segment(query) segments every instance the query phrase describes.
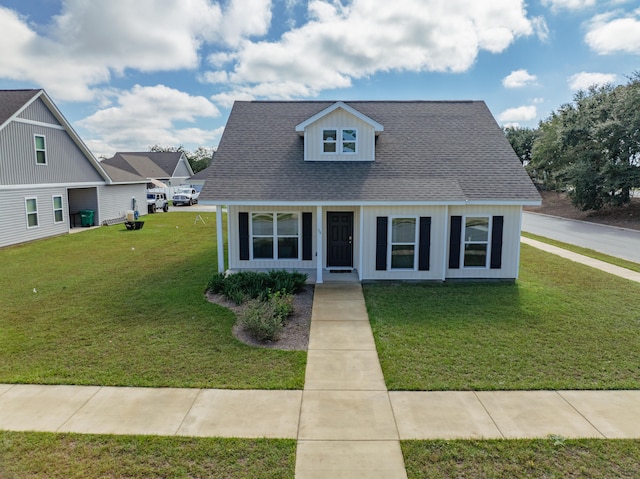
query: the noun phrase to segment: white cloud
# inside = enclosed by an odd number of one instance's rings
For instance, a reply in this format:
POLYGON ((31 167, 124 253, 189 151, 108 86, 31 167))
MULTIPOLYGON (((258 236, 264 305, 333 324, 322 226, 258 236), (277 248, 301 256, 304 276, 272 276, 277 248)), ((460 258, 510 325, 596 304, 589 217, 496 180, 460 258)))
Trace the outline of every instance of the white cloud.
POLYGON ((569 88, 574 91, 582 90, 586 90, 593 85, 600 86, 611 83, 615 83, 617 79, 616 74, 612 74, 592 72, 581 72, 575 74, 568 78, 569 88))
POLYGON ((536 81, 537 77, 528 73, 528 71, 524 69, 520 69, 512 72, 502 80, 502 83, 505 88, 521 88, 526 86, 536 81))
POLYGON ((628 53, 640 55, 640 10, 636 10, 632 15, 618 17, 613 13, 598 15, 590 22, 585 39, 590 48, 599 54, 604 55, 616 53, 628 53))
POLYGON ((377 0, 354 0, 349 4, 325 0, 311 0, 308 5, 309 22, 299 28, 288 31, 276 42, 242 42, 234 58, 229 80, 238 94, 260 96, 258 89, 269 91, 278 90, 290 98, 301 92, 312 95, 322 90, 349 87, 353 79, 365 77, 381 71, 400 70, 417 71, 464 72, 474 64, 480 49, 495 53, 505 50, 518 36, 533 34, 533 24, 526 16, 522 0, 497 0, 490 2, 479 2, 475 0, 399 0, 384 3, 384 9, 377 0))
POLYGON ((531 121, 537 118, 537 110, 536 106, 530 105, 532 106, 522 106, 508 109, 504 111, 498 115, 498 121, 502 123, 507 123, 512 125, 516 122, 525 121, 531 121))
POLYGON ((228 0, 224 9, 209 0, 114 0, 95 2, 83 0, 62 0, 60 13, 53 17, 50 25, 39 25, 36 31, 25 18, 6 8, 0 7, 0 40, 3 52, 0 56, 0 76, 20 81, 29 81, 42 86, 55 98, 60 100, 83 101, 92 100, 94 93, 91 88, 109 81, 113 74, 122 75, 128 68, 146 72, 196 69, 199 65, 199 50, 206 41, 236 46, 243 38, 267 33, 271 19, 271 0, 228 0))
POLYGON ((542 4, 545 6, 550 6, 554 10, 567 9, 572 10, 576 10, 585 8, 595 6, 596 2, 595 0, 542 0, 542 4))
POLYGON ((162 85, 147 87, 136 85, 130 91, 118 92, 115 105, 98 111, 92 115, 78 122, 78 125, 87 129, 99 138, 86 141, 88 145, 96 155, 104 154, 109 155, 116 151, 145 151, 147 147, 155 144, 168 145, 192 144, 201 145, 209 143, 217 137, 217 132, 198 128, 179 128, 180 123, 194 123, 197 118, 215 118, 220 114, 217 108, 204 97, 191 95, 162 85), (105 152, 105 148, 112 149, 105 152))

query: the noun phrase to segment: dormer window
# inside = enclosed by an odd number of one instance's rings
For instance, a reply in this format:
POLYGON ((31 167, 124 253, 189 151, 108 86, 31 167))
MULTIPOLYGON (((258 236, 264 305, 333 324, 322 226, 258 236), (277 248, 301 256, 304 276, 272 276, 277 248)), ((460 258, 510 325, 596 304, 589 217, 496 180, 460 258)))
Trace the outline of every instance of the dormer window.
POLYGON ((323 153, 336 153, 337 135, 337 130, 323 130, 323 153))
POLYGON ((323 129, 323 153, 334 153, 355 154, 357 151, 357 129, 323 129))
POLYGON ((357 162, 375 161, 376 138, 384 131, 384 127, 380 124, 356 110, 352 107, 342 102, 337 102, 295 126, 299 135, 304 137, 304 161, 342 162, 340 161, 357 162))

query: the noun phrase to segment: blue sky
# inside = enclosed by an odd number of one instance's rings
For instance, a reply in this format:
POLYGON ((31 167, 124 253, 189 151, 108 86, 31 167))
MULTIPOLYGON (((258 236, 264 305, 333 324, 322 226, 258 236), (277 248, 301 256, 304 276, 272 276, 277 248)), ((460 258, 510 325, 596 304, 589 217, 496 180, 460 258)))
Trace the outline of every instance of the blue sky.
POLYGON ((604 83, 621 84, 640 67, 640 9, 636 0, 322 0, 0 0, 0 88, 44 88, 95 155, 111 156, 115 151, 145 151, 153 144, 191 148, 217 146, 233 100, 312 100, 485 100, 500 124, 533 127, 564 103, 569 102, 577 90, 604 83))

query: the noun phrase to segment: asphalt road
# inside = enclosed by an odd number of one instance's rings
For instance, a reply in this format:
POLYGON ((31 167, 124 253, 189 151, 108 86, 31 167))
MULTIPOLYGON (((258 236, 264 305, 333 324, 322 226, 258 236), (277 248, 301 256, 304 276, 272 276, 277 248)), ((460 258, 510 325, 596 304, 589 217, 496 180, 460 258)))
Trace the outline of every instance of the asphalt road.
POLYGON ((522 227, 523 231, 583 247, 638 263, 640 263, 640 231, 631 230, 549 216, 523 212, 522 227))

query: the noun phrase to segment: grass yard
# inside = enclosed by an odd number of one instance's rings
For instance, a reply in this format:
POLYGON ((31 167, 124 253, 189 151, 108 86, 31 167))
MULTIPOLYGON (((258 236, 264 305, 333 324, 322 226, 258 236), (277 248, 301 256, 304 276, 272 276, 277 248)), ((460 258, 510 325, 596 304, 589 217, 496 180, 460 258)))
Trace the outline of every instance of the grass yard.
POLYGON ((0 383, 20 383, 253 389, 299 389, 303 388, 306 353, 252 348, 241 343, 232 336, 233 315, 229 310, 207 302, 203 293, 209 278, 217 269, 215 237, 215 214, 201 214, 207 223, 194 223, 195 213, 171 212, 145 216, 143 230, 129 231, 121 224, 1 249, 0 307, 0 383))
POLYGON ((294 477, 296 440, 195 438, 143 436, 119 436, 6 432, 0 431, 0 478, 32 478, 65 479, 95 477, 108 478, 160 478, 203 477, 217 479, 285 479, 294 477))
POLYGON ((520 278, 515 284, 487 283, 406 284, 371 284, 364 287, 365 298, 387 386, 392 390, 518 390, 543 389, 640 389, 640 285, 523 245, 520 278))
POLYGON ((640 440, 564 440, 557 438, 534 440, 436 441, 405 441, 401 444, 409 479, 419 479, 426 478, 435 479, 454 478, 477 479, 507 478, 512 479, 526 479, 603 478, 626 478, 630 479, 638 477, 638 463, 637 459, 640 455, 640 440))
POLYGON ((584 248, 548 238, 530 233, 522 232, 522 236, 542 242, 568 250, 589 257, 634 271, 640 272, 640 264, 595 251, 587 248, 584 248))

